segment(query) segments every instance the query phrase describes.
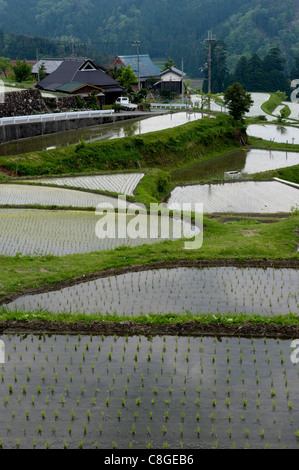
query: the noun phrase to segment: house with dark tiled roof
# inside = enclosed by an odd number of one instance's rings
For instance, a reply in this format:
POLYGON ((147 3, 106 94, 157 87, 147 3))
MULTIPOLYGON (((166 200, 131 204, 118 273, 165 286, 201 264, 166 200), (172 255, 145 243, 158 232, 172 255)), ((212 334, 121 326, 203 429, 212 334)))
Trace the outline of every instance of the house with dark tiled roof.
MULTIPOLYGON (((123 93, 124 88, 106 73, 104 68, 96 64, 93 60, 85 58, 67 58, 60 61, 56 60, 51 72, 42 80, 37 83, 37 88, 44 90, 55 92, 61 92, 79 95, 83 96, 95 90, 97 95, 102 97, 101 104, 110 104, 114 103, 118 96, 123 93)), ((47 68, 47 64, 45 63, 46 71, 52 68, 47 68)), ((39 62, 45 62, 44 59, 39 62)))
POLYGON ((127 67, 129 64, 137 78, 140 77, 140 88, 147 88, 147 80, 154 78, 158 78, 161 71, 157 66, 153 64, 148 54, 142 54, 138 55, 125 55, 117 56, 112 64, 118 66, 123 66, 127 67))

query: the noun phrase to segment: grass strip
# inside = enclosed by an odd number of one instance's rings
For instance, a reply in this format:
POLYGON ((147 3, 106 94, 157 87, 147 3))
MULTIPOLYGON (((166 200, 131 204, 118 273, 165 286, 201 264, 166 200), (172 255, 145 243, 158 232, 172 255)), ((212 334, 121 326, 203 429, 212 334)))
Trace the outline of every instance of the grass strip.
POLYGON ((245 314, 237 313, 215 314, 211 313, 195 314, 188 312, 184 314, 167 313, 163 314, 153 314, 130 316, 111 314, 105 314, 65 313, 54 313, 42 309, 30 312, 26 312, 19 310, 10 310, 2 306, 0 309, 0 323, 6 321, 33 321, 74 323, 81 322, 86 324, 96 322, 105 322, 122 323, 124 322, 150 324, 155 325, 168 324, 185 323, 192 321, 202 324, 211 323, 229 325, 242 325, 246 323, 256 325, 268 325, 272 324, 279 325, 299 325, 299 315, 294 313, 266 316, 258 314, 245 314))
POLYGON ((204 217, 203 245, 200 249, 192 250, 184 250, 184 240, 171 241, 167 240, 158 243, 141 245, 136 247, 120 246, 114 250, 58 257, 50 255, 38 256, 18 256, 12 257, 0 256, 0 298, 17 292, 49 286, 72 279, 111 269, 145 265, 149 266, 155 263, 171 262, 178 263, 182 260, 192 261, 205 260, 220 260, 225 264, 225 260, 248 261, 248 260, 273 261, 293 260, 299 264, 298 239, 299 216, 295 215, 270 224, 263 224, 262 222, 249 219, 244 214, 244 220, 234 220, 223 223, 204 217))

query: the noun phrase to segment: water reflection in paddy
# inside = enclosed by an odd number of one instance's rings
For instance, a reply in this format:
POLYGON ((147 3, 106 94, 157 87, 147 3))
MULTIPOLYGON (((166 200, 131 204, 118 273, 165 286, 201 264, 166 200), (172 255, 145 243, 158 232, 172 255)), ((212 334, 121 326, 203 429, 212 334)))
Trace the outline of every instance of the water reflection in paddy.
POLYGON ((239 150, 223 156, 206 161, 172 173, 172 181, 193 181, 221 177, 223 178, 224 172, 231 171, 238 171, 244 174, 251 174, 297 165, 299 165, 299 152, 279 151, 254 149, 247 151, 243 150, 239 150))
POLYGON ((0 156, 23 154, 28 152, 46 150, 50 148, 56 148, 64 146, 77 145, 82 138, 87 142, 91 142, 103 140, 108 140, 125 137, 133 136, 150 132, 158 131, 182 125, 195 120, 201 119, 204 115, 200 113, 178 112, 180 113, 172 113, 150 117, 143 119, 117 122, 81 129, 64 132, 15 141, 0 145, 0 156))
POLYGON ((184 203, 192 204, 192 210, 196 210, 196 203, 203 203, 203 211, 206 213, 222 212, 249 213, 267 213, 290 212, 292 207, 299 205, 299 189, 276 181, 266 181, 262 182, 254 181, 237 182, 214 184, 203 184, 180 186, 175 187, 168 199, 168 207, 171 209, 182 207, 184 203))
POLYGON ((290 126, 276 125, 269 125, 253 124, 248 126, 247 131, 247 135, 270 141, 274 141, 280 143, 299 144, 299 129, 290 126))

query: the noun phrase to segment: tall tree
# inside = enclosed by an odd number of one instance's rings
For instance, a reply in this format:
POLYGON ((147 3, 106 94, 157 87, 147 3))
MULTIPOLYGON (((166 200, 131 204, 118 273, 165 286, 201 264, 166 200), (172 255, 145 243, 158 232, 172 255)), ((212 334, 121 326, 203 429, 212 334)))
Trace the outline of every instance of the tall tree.
POLYGON ((11 60, 8 58, 4 57, 0 57, 0 73, 4 73, 5 77, 7 77, 6 73, 11 67, 11 60))
MULTIPOLYGON (((224 91, 227 85, 229 79, 229 75, 227 67, 227 47, 224 41, 216 40, 212 41, 211 48, 211 93, 219 93, 224 91)), ((208 92, 208 67, 206 67, 205 74, 205 78, 203 84, 203 92, 206 93, 208 92)), ((209 57, 208 53, 206 57, 207 63, 208 65, 209 57)))
POLYGON ((15 76, 17 82, 21 82, 29 80, 31 76, 32 67, 24 60, 23 61, 17 60, 15 66, 13 66, 13 69, 15 76))
POLYGON ((226 106, 227 106, 229 110, 229 114, 237 121, 242 121, 244 114, 250 110, 250 108, 254 102, 252 101, 250 93, 246 92, 240 83, 235 83, 226 89, 224 96, 224 102, 226 106))

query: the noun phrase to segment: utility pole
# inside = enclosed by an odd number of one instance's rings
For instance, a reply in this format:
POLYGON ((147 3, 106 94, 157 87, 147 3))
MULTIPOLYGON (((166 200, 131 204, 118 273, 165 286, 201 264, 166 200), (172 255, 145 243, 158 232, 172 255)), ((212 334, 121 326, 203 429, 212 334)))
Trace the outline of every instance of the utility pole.
POLYGON ((72 50, 72 57, 76 56, 75 55, 74 46, 74 39, 72 36, 71 40, 72 50))
POLYGON ((139 49, 141 42, 139 40, 135 40, 132 45, 137 47, 137 61, 138 77, 138 91, 140 91, 140 62, 139 53, 139 49))
POLYGON ((182 59, 182 84, 181 82, 182 90, 182 104, 184 104, 184 82, 183 84, 184 76, 184 67, 183 56, 182 59))
MULTIPOLYGON (((37 50, 36 48, 36 55, 37 65, 39 61, 39 59, 38 48, 37 50)), ((40 71, 38 66, 38 83, 40 80, 40 71)))
MULTIPOLYGON (((213 39, 212 31, 208 31, 208 40, 207 38, 208 44, 208 58, 207 62, 208 70, 208 94, 210 95, 211 93, 212 72, 212 43, 215 39, 214 37, 213 39)), ((209 110, 210 108, 210 96, 208 100, 209 104, 209 110)))

